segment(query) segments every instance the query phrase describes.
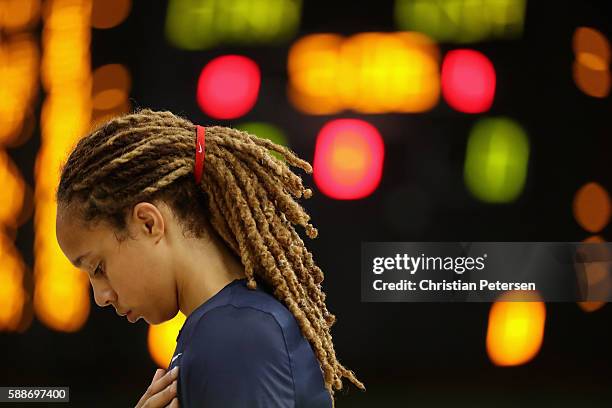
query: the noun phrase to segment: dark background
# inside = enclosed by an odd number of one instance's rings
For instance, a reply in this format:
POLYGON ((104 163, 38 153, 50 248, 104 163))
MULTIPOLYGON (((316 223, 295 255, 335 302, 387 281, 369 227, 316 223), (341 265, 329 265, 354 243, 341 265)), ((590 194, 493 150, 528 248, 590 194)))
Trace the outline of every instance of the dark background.
MULTIPOLYGON (((320 235, 312 241, 299 231, 326 276, 323 287, 327 294, 328 309, 339 318, 332 330, 338 359, 364 382, 368 390, 364 394, 345 380, 346 390, 338 393, 337 407, 455 406, 460 407, 517 406, 604 407, 612 402, 612 349, 611 308, 607 306, 593 313, 585 313, 574 303, 548 303, 544 339, 540 353, 527 364, 510 368, 495 367, 486 356, 485 339, 490 304, 433 303, 361 303, 360 298, 360 243, 366 241, 580 241, 590 235, 574 221, 571 204, 577 188, 594 179, 611 192, 610 154, 612 146, 610 98, 596 99, 583 94, 574 83, 571 70, 574 57, 570 39, 578 26, 595 27, 609 39, 612 15, 603 1, 528 2, 522 39, 485 41, 467 45, 488 55, 498 72, 495 103, 486 114, 469 115, 454 111, 441 99, 433 110, 418 114, 361 115, 349 110, 336 115, 310 116, 298 112, 288 102, 285 90, 288 46, 226 47, 205 51, 184 51, 167 44, 163 30, 167 2, 135 0, 129 17, 120 25, 110 30, 92 30, 92 69, 104 64, 121 63, 129 68, 133 80, 130 98, 134 106, 171 110, 203 125, 233 125, 252 120, 270 122, 284 130, 293 151, 312 163, 315 137, 324 123, 335 118, 363 118, 376 126, 384 138, 386 158, 380 187, 369 197, 354 201, 335 201, 318 192, 311 176, 299 173, 315 193, 312 199, 302 201, 320 235), (463 185, 462 168, 469 128, 481 117, 507 115, 520 123, 527 132, 531 147, 527 183, 521 197, 511 204, 487 205, 473 199, 463 185), (194 93, 200 68, 213 57, 232 52, 255 59, 262 71, 262 86, 256 107, 237 121, 219 121, 207 117, 197 108, 194 93)), ((81 331, 72 334, 56 333, 35 320, 24 334, 0 333, 1 362, 0 385, 70 385, 72 407, 134 406, 150 382, 156 368, 146 348, 147 325, 143 320, 132 326, 109 308, 97 308, 92 298, 91 316, 81 331)), ((366 31, 395 31, 392 1, 304 1, 299 36, 320 32, 351 34, 366 31)), ((25 144, 9 151, 29 184, 33 185, 33 164, 39 145, 39 132, 25 144)), ((30 268, 33 264, 33 232, 31 219, 17 233, 16 244, 30 268)), ((461 45, 441 43, 442 54, 461 45)), ((609 225, 600 234, 607 240, 611 234, 609 225)))

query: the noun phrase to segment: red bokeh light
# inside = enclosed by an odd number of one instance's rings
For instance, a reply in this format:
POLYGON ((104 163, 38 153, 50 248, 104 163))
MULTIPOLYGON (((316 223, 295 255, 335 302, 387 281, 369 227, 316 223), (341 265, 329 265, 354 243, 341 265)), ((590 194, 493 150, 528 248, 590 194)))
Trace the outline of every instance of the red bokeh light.
POLYGON ((449 51, 444 58, 441 72, 442 92, 444 98, 451 107, 461 112, 468 113, 479 113, 487 111, 492 105, 495 93, 496 81, 496 74, 492 63, 485 55, 477 51, 465 49, 449 51))
POLYGON ((359 199, 370 195, 378 186, 381 178, 384 159, 384 146, 381 135, 375 127, 365 121, 354 119, 338 119, 327 123, 321 130, 317 138, 313 163, 313 178, 318 188, 326 195, 332 198, 345 200, 352 199, 359 199))
POLYGON ((260 70, 257 64, 247 57, 236 55, 227 55, 213 59, 203 68, 198 81, 197 90, 197 102, 204 113, 211 117, 219 119, 234 119, 242 116, 252 109, 258 97, 261 79, 260 70))

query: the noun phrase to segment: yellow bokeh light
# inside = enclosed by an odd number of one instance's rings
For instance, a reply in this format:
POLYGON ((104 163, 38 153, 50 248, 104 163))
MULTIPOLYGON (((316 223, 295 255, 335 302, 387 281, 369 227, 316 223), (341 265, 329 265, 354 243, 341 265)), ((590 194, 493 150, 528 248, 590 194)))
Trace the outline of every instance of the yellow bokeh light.
MULTIPOLYGON (((86 87, 77 86, 64 88, 62 92, 50 94, 45 100, 41 111, 41 139, 48 144, 65 146, 69 145, 79 137, 90 122, 92 106, 90 88, 86 87)), ((60 160, 64 157, 57 157, 56 160, 60 160)))
MULTIPOLYGON (((50 93, 62 86, 68 87, 75 86, 80 82, 83 87, 87 87, 87 82, 91 76, 89 64, 90 52, 89 54, 88 44, 82 44, 87 39, 83 38, 78 41, 71 41, 57 47, 50 45, 56 41, 62 43, 69 40, 70 35, 65 35, 59 36, 53 35, 50 44, 43 43, 43 47, 48 47, 43 54, 41 65, 41 82, 45 90, 50 93)), ((91 93, 91 87, 87 90, 91 93)), ((80 37, 75 34, 74 37, 80 37)))
POLYGON ((43 267, 40 262, 36 262, 36 284, 34 290, 34 309, 39 320, 52 329, 65 332, 74 332, 80 330, 88 318, 90 311, 89 282, 86 275, 67 266, 60 270, 39 269, 43 267), (70 273, 66 272, 71 269, 70 273))
POLYGON ((176 316, 172 319, 157 325, 150 325, 148 332, 148 346, 151 357, 158 366, 163 368, 167 368, 169 364, 176 346, 176 340, 179 332, 186 320, 186 316, 181 312, 179 311, 176 316))
POLYGON ((41 4, 40 0, 2 0, 0 3, 0 28, 3 28, 9 31, 14 31, 30 29, 34 28, 40 17, 41 4))
POLYGON ((288 58, 288 97, 296 108, 308 114, 333 114, 345 109, 351 109, 361 113, 422 112, 433 108, 438 101, 440 92, 439 73, 439 52, 435 43, 424 34, 412 32, 388 33, 359 33, 347 38, 334 34, 315 34, 301 38, 292 45, 288 58))
POLYGON ((35 38, 29 33, 19 33, 11 36, 0 42, 0 143, 7 145, 17 138, 23 126, 23 122, 27 116, 28 110, 38 90, 38 77, 39 53, 35 38))
MULTIPOLYGON (((531 360, 538 352, 542 344, 544 332, 546 311, 545 304, 540 301, 532 301, 528 302, 515 300, 510 300, 520 298, 520 293, 505 293, 492 306, 490 310, 486 339, 486 348, 489 357, 494 364, 501 366, 513 366, 523 364, 531 360)), ((528 296, 534 297, 533 293, 528 296)))
POLYGON ((0 225, 9 226, 14 228, 18 227, 17 223, 20 219, 19 214, 23 206, 26 187, 18 169, 4 150, 0 150, 0 185, 2 188, 0 191, 0 202, 2 202, 2 206, 0 206, 0 225))
POLYGON ((35 280, 34 297, 34 309, 39 320, 54 330, 69 332, 78 331, 85 323, 90 313, 89 286, 89 281, 86 275, 72 266, 62 253, 55 236, 55 229, 56 207, 50 199, 44 200, 38 199, 34 223, 35 231, 42 231, 35 237, 35 255, 34 276, 35 280))
POLYGON ((25 270, 25 266, 17 251, 13 245, 4 234, 0 233, 0 331, 13 331, 17 330, 22 318, 24 308, 27 298, 23 285, 23 281, 25 270))
POLYGON ((56 205, 54 192, 58 182, 60 165, 65 159, 68 150, 88 128, 91 119, 92 103, 91 99, 92 79, 90 61, 90 36, 91 0, 58 0, 50 3, 43 12, 41 79, 47 94, 42 106, 40 122, 41 132, 41 147, 35 163, 35 192, 36 208, 34 216, 35 239, 34 246, 34 310, 39 320, 54 331, 73 332, 79 330, 86 322, 90 312, 89 280, 87 276, 73 267, 62 252, 57 242, 55 231, 56 205))
POLYGON ((80 29, 85 28, 90 31, 91 14, 93 5, 91 0, 55 0, 45 7, 42 14, 44 25, 43 30, 64 31, 75 33, 80 29))
POLYGON ((335 34, 314 34, 300 39, 291 46, 288 58, 289 90, 289 97, 297 108, 307 113, 316 114, 334 113, 342 109, 342 104, 336 96, 335 85, 339 68, 340 59, 338 51, 343 41, 343 37, 335 34))

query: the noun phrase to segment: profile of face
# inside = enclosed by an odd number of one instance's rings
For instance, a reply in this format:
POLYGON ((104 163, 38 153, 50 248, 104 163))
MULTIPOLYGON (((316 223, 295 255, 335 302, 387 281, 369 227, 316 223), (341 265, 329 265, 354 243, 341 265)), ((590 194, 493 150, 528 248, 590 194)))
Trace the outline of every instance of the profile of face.
POLYGON ((73 265, 87 273, 94 293, 95 301, 99 307, 113 305, 119 315, 126 314, 129 321, 134 322, 142 317, 148 324, 158 324, 174 317, 179 312, 176 280, 173 272, 171 250, 169 246, 167 230, 173 219, 171 209, 164 203, 155 204, 147 202, 141 202, 134 206, 127 220, 130 236, 119 242, 115 232, 109 224, 103 222, 92 226, 83 225, 79 218, 65 209, 58 207, 56 222, 56 235, 60 248, 73 265))

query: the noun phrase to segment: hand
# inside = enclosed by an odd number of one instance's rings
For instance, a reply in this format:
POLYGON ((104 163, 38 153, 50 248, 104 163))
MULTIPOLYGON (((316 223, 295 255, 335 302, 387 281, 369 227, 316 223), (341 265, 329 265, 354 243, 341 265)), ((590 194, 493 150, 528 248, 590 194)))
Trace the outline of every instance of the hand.
POLYGON ((138 402, 135 408, 179 408, 178 398, 176 397, 178 384, 177 380, 178 376, 178 366, 175 369, 165 373, 165 370, 161 369, 156 370, 155 374, 151 383, 144 394, 138 402))

